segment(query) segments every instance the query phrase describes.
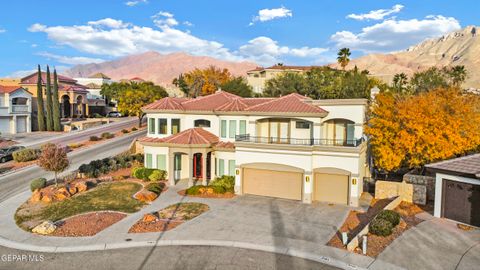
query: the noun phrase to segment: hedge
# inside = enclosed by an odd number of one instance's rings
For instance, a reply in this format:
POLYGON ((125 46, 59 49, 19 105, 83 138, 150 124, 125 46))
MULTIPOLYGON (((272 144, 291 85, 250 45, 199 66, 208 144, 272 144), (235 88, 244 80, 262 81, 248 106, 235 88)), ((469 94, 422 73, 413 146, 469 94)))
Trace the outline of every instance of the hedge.
POLYGON ((235 179, 235 177, 234 176, 230 176, 224 175, 224 176, 217 178, 213 181, 212 182, 210 185, 216 187, 222 187, 225 191, 222 193, 229 192, 234 193, 235 179))
POLYGON ((143 164, 143 155, 133 155, 121 154, 111 158, 105 158, 101 160, 94 160, 87 164, 82 164, 79 168, 79 172, 84 174, 88 177, 95 178, 103 174, 109 173, 109 172, 117 170, 121 168, 127 168, 132 166, 132 162, 136 161, 143 164))
POLYGON ((34 191, 38 189, 42 189, 42 188, 46 187, 47 181, 45 178, 38 178, 31 181, 30 186, 31 191, 34 191))
POLYGON ((41 152, 41 150, 39 149, 33 149, 27 148, 17 151, 13 152, 12 157, 13 155, 13 159, 17 162, 25 162, 35 160, 38 158, 41 152))
POLYGON ((145 181, 154 181, 165 180, 167 172, 163 170, 153 169, 149 168, 139 167, 140 168, 135 168, 132 173, 132 176, 138 179, 141 179, 145 181))

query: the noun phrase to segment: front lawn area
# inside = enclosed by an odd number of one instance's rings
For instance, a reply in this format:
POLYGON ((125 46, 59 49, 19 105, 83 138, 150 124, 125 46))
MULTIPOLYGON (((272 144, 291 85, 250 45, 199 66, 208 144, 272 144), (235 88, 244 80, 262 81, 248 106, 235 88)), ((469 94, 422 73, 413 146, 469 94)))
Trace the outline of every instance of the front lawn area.
POLYGON ((28 202, 19 207, 15 215, 17 225, 26 230, 30 230, 43 221, 49 220, 54 222, 65 218, 84 213, 98 211, 117 211, 127 213, 133 213, 139 211, 145 204, 133 198, 135 193, 142 189, 142 185, 132 182, 113 182, 111 183, 104 183, 99 185, 90 191, 72 197, 63 201, 48 203, 50 204, 29 204, 28 202))

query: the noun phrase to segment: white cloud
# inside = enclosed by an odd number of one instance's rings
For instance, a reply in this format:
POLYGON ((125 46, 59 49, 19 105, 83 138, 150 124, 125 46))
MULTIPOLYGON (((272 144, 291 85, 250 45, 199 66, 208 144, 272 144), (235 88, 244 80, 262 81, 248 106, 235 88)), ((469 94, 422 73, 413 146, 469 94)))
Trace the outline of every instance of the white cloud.
POLYGON ((330 37, 331 41, 335 43, 337 47, 348 47, 354 50, 359 50, 367 53, 376 52, 389 52, 401 50, 430 38, 437 37, 461 28, 460 23, 454 17, 446 17, 438 15, 434 16, 432 15, 420 20, 416 19, 404 20, 389 19, 377 24, 363 28, 360 33, 353 33, 349 31, 343 31, 337 32, 330 37))
POLYGON ((5 76, 7 78, 22 78, 27 76, 31 74, 36 72, 38 70, 34 69, 29 69, 31 70, 19 70, 11 73, 5 76))
POLYGON ((105 60, 98 58, 81 57, 79 56, 71 57, 58 55, 46 52, 41 52, 37 54, 48 59, 54 60, 60 63, 72 65, 95 63, 98 63, 106 61, 105 60))
POLYGON ((397 4, 390 9, 385 9, 373 10, 368 13, 364 14, 353 14, 347 15, 347 18, 358 20, 381 20, 388 16, 392 14, 399 13, 404 7, 403 5, 397 4))
POLYGON ((137 0, 133 1, 129 1, 125 2, 125 5, 130 6, 130 7, 135 6, 141 3, 148 3, 148 0, 137 0))
POLYGON ((165 27, 169 28, 175 26, 179 24, 177 20, 175 19, 173 14, 168 12, 162 11, 160 11, 152 17, 154 23, 157 27, 161 28, 165 28, 165 27))
POLYGON ((265 9, 259 10, 258 15, 254 17, 252 21, 249 25, 253 25, 254 23, 258 21, 262 22, 269 21, 275 19, 288 17, 292 17, 293 15, 292 11, 282 6, 283 7, 271 9, 265 9))
POLYGON ((121 20, 118 20, 110 18, 106 18, 104 19, 103 19, 95 21, 90 21, 89 20, 88 25, 99 26, 99 27, 104 26, 110 28, 120 28, 128 26, 129 25, 125 23, 121 20))
POLYGON ((183 24, 186 26, 190 27, 194 26, 194 24, 188 21, 184 21, 183 24))
POLYGON ((38 44, 34 43, 30 45, 32 46, 30 47, 34 48, 38 47, 38 44))
POLYGON ((6 32, 6 29, 2 28, 0 28, 0 33, 2 33, 6 32))

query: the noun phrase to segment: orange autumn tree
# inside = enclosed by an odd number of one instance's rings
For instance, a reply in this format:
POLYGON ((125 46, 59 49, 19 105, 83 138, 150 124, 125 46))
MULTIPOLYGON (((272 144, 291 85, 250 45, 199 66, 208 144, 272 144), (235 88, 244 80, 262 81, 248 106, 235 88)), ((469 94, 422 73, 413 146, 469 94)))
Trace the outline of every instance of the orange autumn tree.
POLYGON ((418 168, 428 163, 446 159, 473 151, 480 150, 480 96, 464 93, 457 89, 451 88, 449 89, 439 89, 413 96, 397 96, 391 93, 379 93, 370 110, 370 116, 366 128, 366 133, 370 138, 370 144, 376 168, 389 172, 404 168, 418 168))
POLYGON ((185 74, 184 75, 184 79, 187 85, 191 90, 189 94, 191 96, 209 95, 217 91, 220 86, 221 85, 231 80, 232 76, 228 70, 229 69, 221 69, 214 66, 209 66, 208 68, 202 69, 197 68, 185 74))

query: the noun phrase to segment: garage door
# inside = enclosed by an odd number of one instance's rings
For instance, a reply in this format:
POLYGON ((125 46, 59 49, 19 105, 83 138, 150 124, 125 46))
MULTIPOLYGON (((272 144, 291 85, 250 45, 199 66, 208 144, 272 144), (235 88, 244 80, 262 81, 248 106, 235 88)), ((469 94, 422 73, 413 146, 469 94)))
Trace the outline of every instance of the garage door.
POLYGON ((302 184, 303 174, 298 172, 275 171, 249 168, 245 168, 243 174, 243 191, 245 194, 249 194, 273 197, 297 200, 301 200, 302 196, 302 184))
POLYGON ((465 183, 444 179, 443 182, 443 198, 442 202, 443 208, 443 216, 446 218, 480 227, 480 185, 476 185, 465 183))
POLYGON ((0 117, 0 132, 4 134, 6 133, 10 133, 10 118, 8 117, 0 117))
POLYGON ((26 117, 18 117, 17 115, 17 133, 25 133, 27 131, 26 126, 26 117))
POLYGON ((343 204, 348 204, 348 193, 349 189, 348 187, 349 181, 349 177, 346 175, 333 174, 321 173, 316 173, 315 178, 313 200, 317 201, 334 203, 343 204))

